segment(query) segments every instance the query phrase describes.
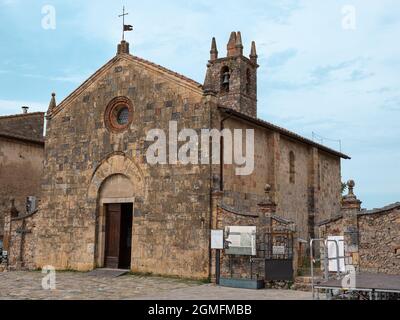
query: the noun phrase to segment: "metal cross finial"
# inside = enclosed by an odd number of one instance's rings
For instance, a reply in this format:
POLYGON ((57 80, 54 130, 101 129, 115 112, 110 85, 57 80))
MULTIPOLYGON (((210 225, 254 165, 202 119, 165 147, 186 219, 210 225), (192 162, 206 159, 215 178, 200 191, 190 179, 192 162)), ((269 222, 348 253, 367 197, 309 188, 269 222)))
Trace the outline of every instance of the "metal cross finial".
POLYGON ((123 20, 123 27, 122 40, 124 40, 124 35, 125 31, 127 31, 129 30, 126 30, 125 25, 125 16, 129 15, 129 13, 125 13, 125 6, 123 6, 123 12, 120 16, 119 14, 120 19, 122 16, 123 20))

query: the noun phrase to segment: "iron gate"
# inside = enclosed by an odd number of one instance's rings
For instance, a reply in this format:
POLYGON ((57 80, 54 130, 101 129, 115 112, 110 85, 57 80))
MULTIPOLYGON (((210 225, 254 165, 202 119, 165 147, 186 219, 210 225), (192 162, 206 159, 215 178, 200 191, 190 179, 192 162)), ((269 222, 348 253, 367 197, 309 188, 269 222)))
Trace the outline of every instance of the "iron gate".
POLYGON ((294 239, 292 231, 286 230, 284 231, 276 231, 264 234, 259 240, 257 244, 257 258, 253 258, 251 262, 251 267, 252 279, 255 270, 254 265, 255 262, 263 262, 263 268, 264 278, 266 282, 271 281, 293 281, 294 277, 293 260, 294 255, 293 252, 294 239))

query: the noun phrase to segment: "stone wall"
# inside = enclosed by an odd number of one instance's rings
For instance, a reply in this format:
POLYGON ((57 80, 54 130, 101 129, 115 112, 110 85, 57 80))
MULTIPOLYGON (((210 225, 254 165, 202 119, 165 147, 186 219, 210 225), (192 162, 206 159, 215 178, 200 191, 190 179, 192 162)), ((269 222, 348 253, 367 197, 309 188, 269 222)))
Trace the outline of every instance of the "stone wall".
POLYGON ((385 212, 368 213, 362 214, 358 217, 359 233, 359 253, 361 270, 367 272, 391 274, 395 274, 400 275, 400 203, 397 207, 385 212))
MULTIPOLYGON (((208 65, 206 80, 204 85, 205 90, 215 92, 218 98, 218 104, 237 111, 255 118, 257 117, 257 73, 258 65, 256 56, 248 58, 243 55, 243 46, 241 43, 241 37, 239 33, 233 32, 231 35, 230 43, 236 43, 236 40, 239 40, 241 49, 235 44, 233 50, 228 50, 227 56, 220 58, 212 55, 208 65), (223 88, 222 82, 224 81, 225 73, 229 73, 229 90, 223 88)), ((255 44, 253 54, 255 55, 255 44)), ((216 50, 215 46, 213 49, 216 50)))
POLYGON ((319 196, 318 203, 318 213, 316 214, 315 221, 316 224, 332 217, 340 212, 341 208, 340 203, 341 205, 341 163, 339 159, 321 151, 319 153, 319 177, 318 192, 319 196))
POLYGON ((210 114, 203 102, 202 91, 198 86, 143 60, 126 55, 118 55, 68 99, 54 110, 48 123, 46 146, 46 170, 42 205, 38 217, 38 243, 36 253, 38 267, 49 264, 61 269, 90 270, 102 264, 97 263, 99 218, 101 207, 98 197, 101 186, 111 174, 122 174, 129 178, 134 186, 135 201, 134 206, 132 271, 195 278, 207 278, 209 274, 209 214, 210 166, 159 165, 154 167, 147 164, 146 153, 149 143, 145 141, 148 131, 155 128, 169 132, 169 121, 178 121, 178 130, 185 128, 199 129, 210 127, 210 114), (126 132, 110 133, 104 125, 104 113, 109 102, 117 96, 124 96, 131 100, 134 107, 133 122, 126 132))
MULTIPOLYGON (((288 138, 270 130, 241 121, 233 117, 224 120, 224 128, 233 129, 255 129, 255 162, 254 172, 248 176, 236 176, 235 171, 235 166, 224 165, 223 174, 224 203, 244 211, 255 213, 257 209, 257 205, 264 194, 265 182, 273 186, 273 197, 277 205, 277 215, 295 222, 297 227, 299 237, 303 239, 308 240, 316 223, 336 215, 340 212, 341 182, 341 161, 339 157, 335 157, 308 145, 288 138), (294 167, 295 171, 295 179, 291 182, 290 175, 290 165, 289 156, 292 151, 295 157, 294 167)), ((217 168, 214 172, 218 172, 217 168)))
POLYGON ((281 137, 280 142, 280 158, 278 178, 278 189, 277 214, 283 217, 291 220, 295 222, 298 230, 299 237, 303 239, 308 239, 309 229, 309 223, 308 219, 309 213, 308 201, 309 181, 309 177, 310 173, 308 169, 309 156, 309 150, 308 146, 281 137), (289 156, 290 152, 293 152, 295 159, 295 178, 294 182, 290 182, 290 165, 289 156))
POLYGON ((35 250, 36 244, 35 237, 36 233, 35 231, 36 223, 34 217, 35 213, 30 215, 12 219, 10 215, 6 218, 6 223, 5 228, 10 236, 9 235, 8 252, 8 266, 10 270, 17 270, 26 269, 31 270, 36 268, 35 259, 35 250), (21 232, 24 232, 23 237, 21 232), (21 241, 23 242, 21 246, 21 241))
POLYGON ((272 174, 271 156, 272 150, 269 144, 269 138, 272 133, 263 129, 255 127, 250 124, 234 119, 227 119, 224 123, 224 128, 232 130, 239 129, 243 130, 250 129, 255 129, 255 155, 254 162, 255 166, 254 171, 250 176, 240 176, 236 174, 236 166, 225 165, 223 174, 224 186, 224 202, 229 205, 236 208, 245 209, 248 211, 257 212, 257 205, 263 197, 265 184, 268 183, 272 174))
POLYGON ((361 211, 356 208, 351 210, 345 209, 337 217, 321 223, 319 227, 319 234, 320 238, 324 238, 341 235, 345 237, 345 248, 346 264, 355 266, 358 271, 363 272, 367 272, 389 274, 400 274, 400 204, 398 203, 381 209, 377 209, 369 211, 365 210, 361 211))
POLYGON ((25 212, 26 200, 27 196, 33 196, 40 197, 40 187, 43 170, 44 148, 42 144, 26 142, 16 139, 8 139, 0 137, 0 238, 4 237, 4 220, 6 215, 9 214, 11 207, 11 199, 15 199, 16 208, 21 212, 25 212))

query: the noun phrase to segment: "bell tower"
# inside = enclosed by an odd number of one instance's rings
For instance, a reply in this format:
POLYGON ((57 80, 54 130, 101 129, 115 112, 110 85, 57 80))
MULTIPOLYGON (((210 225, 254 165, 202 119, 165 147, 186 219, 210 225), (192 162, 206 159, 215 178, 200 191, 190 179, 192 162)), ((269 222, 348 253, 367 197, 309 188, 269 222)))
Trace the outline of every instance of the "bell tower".
POLYGON ((257 117, 257 70, 259 66, 257 62, 258 57, 256 51, 256 47, 255 42, 252 42, 251 49, 251 53, 248 59, 243 54, 243 46, 241 32, 232 32, 227 47, 227 56, 222 58, 218 58, 218 52, 215 38, 212 39, 210 58, 207 68, 207 73, 204 85, 204 94, 215 94, 218 98, 219 105, 242 113, 252 117, 257 117))

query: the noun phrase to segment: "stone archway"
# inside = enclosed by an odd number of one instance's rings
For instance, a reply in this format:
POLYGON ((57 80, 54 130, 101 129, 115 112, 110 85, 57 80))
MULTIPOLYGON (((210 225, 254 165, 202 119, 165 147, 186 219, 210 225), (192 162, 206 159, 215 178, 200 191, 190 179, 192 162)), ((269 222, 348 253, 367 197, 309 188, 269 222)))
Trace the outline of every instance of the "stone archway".
POLYGON ((147 196, 147 191, 145 187, 145 179, 142 171, 134 161, 123 153, 113 153, 103 160, 94 172, 88 190, 88 201, 98 200, 100 188, 106 179, 114 175, 123 175, 129 179, 133 186, 136 197, 140 197, 144 200, 147 196))
POLYGON ((129 158, 122 153, 115 153, 110 155, 98 166, 93 175, 91 181, 88 191, 88 201, 96 202, 96 234, 95 257, 95 263, 97 267, 103 267, 105 262, 106 230, 106 207, 111 204, 132 204, 133 213, 134 215, 134 205, 136 201, 142 202, 146 199, 147 195, 143 173, 133 160, 129 158))

